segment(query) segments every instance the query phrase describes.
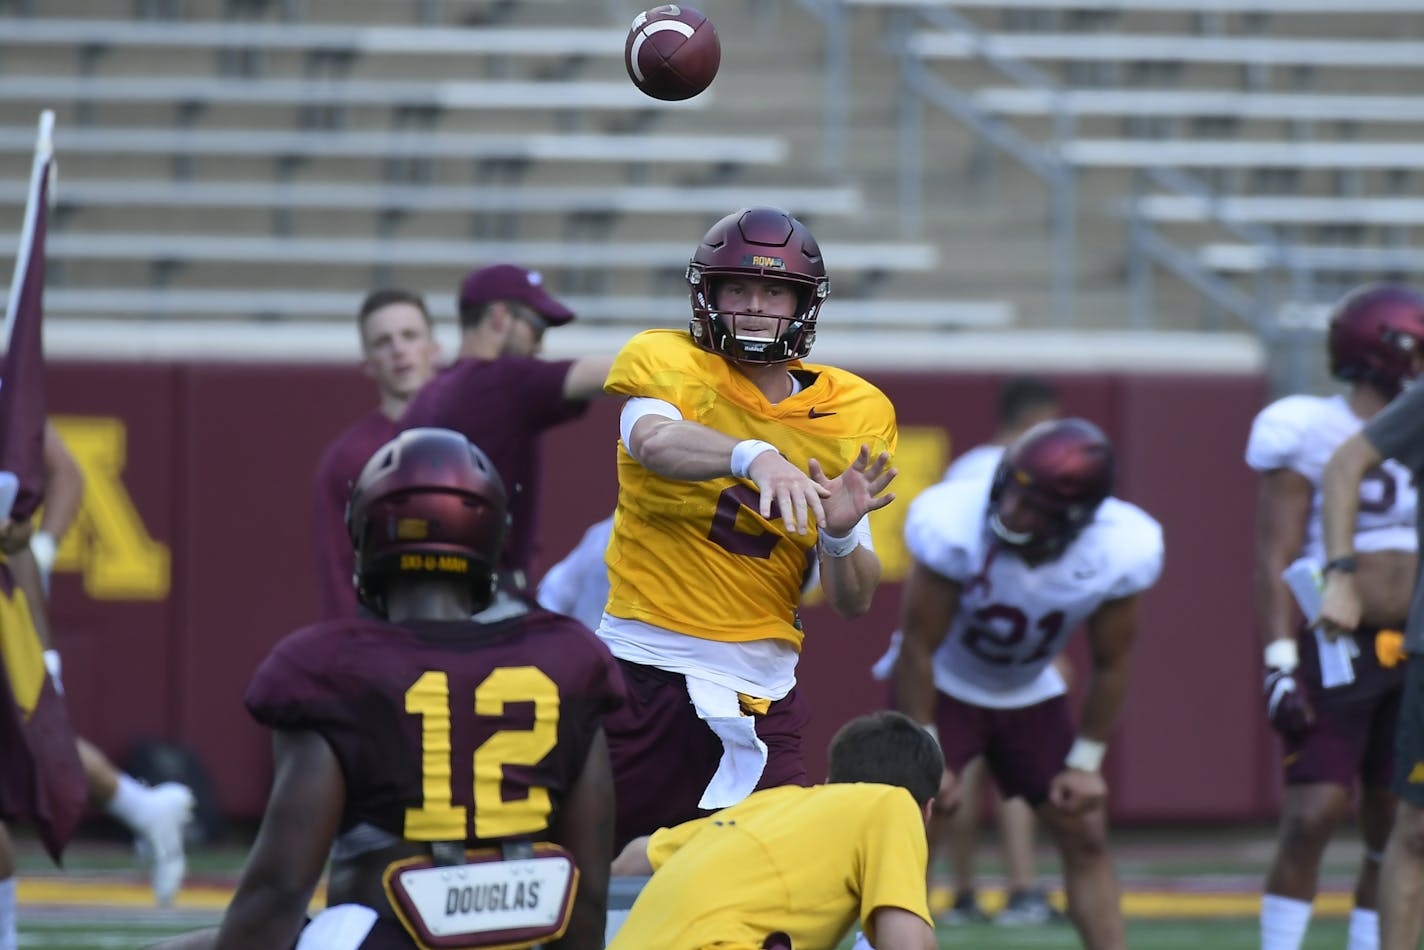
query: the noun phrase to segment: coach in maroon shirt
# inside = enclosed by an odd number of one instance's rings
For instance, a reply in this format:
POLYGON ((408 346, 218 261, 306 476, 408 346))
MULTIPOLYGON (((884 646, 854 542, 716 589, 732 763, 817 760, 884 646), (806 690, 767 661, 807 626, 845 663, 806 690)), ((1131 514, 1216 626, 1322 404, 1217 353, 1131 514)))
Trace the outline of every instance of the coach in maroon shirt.
POLYGON ((316 476, 313 527, 319 593, 323 618, 332 619, 358 616, 358 604, 353 583, 354 562, 351 542, 345 526, 345 509, 352 484, 374 451, 397 435, 397 421, 417 391, 436 374, 440 349, 433 335, 432 322, 422 298, 408 290, 391 289, 374 291, 365 298, 358 314, 364 369, 376 382, 379 405, 335 438, 324 451, 316 476))
POLYGON ((432 379, 411 402, 400 422, 400 427, 434 426, 457 430, 482 449, 496 466, 509 493, 510 530, 501 565, 504 586, 526 590, 537 529, 537 499, 540 475, 540 433, 582 415, 590 399, 600 395, 613 357, 588 357, 576 360, 546 361, 537 358, 546 329, 573 321, 574 313, 547 293, 539 273, 508 264, 496 264, 471 272, 462 283, 459 298, 461 342, 457 361, 432 379))

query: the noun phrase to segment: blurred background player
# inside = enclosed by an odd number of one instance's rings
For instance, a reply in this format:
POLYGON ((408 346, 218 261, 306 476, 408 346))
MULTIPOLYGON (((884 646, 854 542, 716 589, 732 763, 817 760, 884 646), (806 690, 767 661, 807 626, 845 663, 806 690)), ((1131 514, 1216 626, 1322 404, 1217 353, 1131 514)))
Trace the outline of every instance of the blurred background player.
POLYGON ((934 740, 899 712, 882 711, 853 719, 838 730, 829 747, 829 784, 761 790, 714 816, 663 829, 629 843, 613 866, 616 875, 652 874, 609 950, 691 950, 711 946, 764 947, 834 947, 857 921, 879 950, 934 950, 937 945, 922 886, 928 852, 924 831, 945 763, 934 740))
MULTIPOLYGON (((1319 622, 1333 637, 1349 637, 1367 614, 1365 559, 1358 553, 1357 514, 1363 510, 1365 486, 1384 458, 1392 458, 1407 466, 1417 486, 1424 478, 1424 387, 1417 382, 1421 347, 1417 337, 1411 345, 1415 382, 1334 451, 1324 470, 1322 498, 1326 558, 1336 567, 1327 574, 1319 622)), ((1407 661, 1395 749, 1393 788, 1400 800, 1379 873, 1379 941, 1384 950, 1416 950, 1424 933, 1424 579, 1416 574, 1405 634, 1407 661)), ((1415 545, 1424 544, 1424 521, 1418 521, 1415 545)))
POLYGON ((1048 381, 1036 376, 1019 376, 1006 379, 998 389, 996 404, 996 429, 990 439, 956 456, 945 470, 944 481, 959 478, 990 478, 995 471, 1006 447, 1024 432, 1041 422, 1057 419, 1061 411, 1061 397, 1056 387, 1048 381))
POLYGON ((1162 568, 1163 546, 1159 524, 1137 507, 1111 496, 1116 467, 1114 448, 1096 426, 1078 418, 1036 426, 1008 448, 993 479, 947 481, 924 492, 911 506, 904 528, 913 562, 902 593, 901 626, 904 635, 895 669, 896 696, 902 711, 939 737, 946 758, 946 795, 962 765, 982 754, 1005 797, 1023 796, 1051 830, 1061 853, 1069 914, 1085 946, 1098 950, 1125 947, 1119 889, 1106 841, 1106 785, 1099 770, 1126 691, 1140 594, 1155 584, 1162 568), (1093 662, 1076 739, 1061 677, 1051 663, 1078 624, 1085 623, 1093 662))
MULTIPOLYGON (((611 847, 612 785, 602 719, 622 699, 618 671, 605 647, 583 626, 519 600, 494 598, 496 567, 508 523, 505 493, 491 460, 456 432, 413 428, 377 450, 353 488, 349 520, 362 602, 374 619, 327 621, 294 632, 277 645, 254 674, 245 699, 252 716, 274 731, 274 779, 265 814, 235 895, 216 936, 216 947, 257 950, 302 945, 332 949, 425 947, 418 900, 398 916, 393 906, 409 868, 465 864, 469 849, 491 849, 496 861, 547 854, 553 844, 572 854, 579 872, 567 931, 541 946, 579 948, 602 946, 611 847), (330 856, 328 908, 308 924, 305 910, 330 856)), ((209 932, 173 941, 168 946, 210 946, 209 932)), ((440 887, 436 916, 446 916, 445 889, 440 887)))
POLYGON ((365 372, 376 382, 378 405, 335 438, 324 451, 315 478, 313 533, 321 616, 328 619, 357 616, 358 604, 353 581, 353 555, 345 524, 345 507, 355 480, 374 451, 398 434, 397 422, 418 390, 435 374, 439 367, 440 349, 433 332, 433 323, 421 296, 399 288, 372 291, 362 302, 357 319, 365 372))
MULTIPOLYGON (((941 844, 948 841, 953 894, 931 886, 931 907, 950 907, 940 919, 952 924, 988 921, 989 916, 979 903, 974 868, 980 819, 979 803, 985 799, 983 757, 975 757, 957 775, 959 806, 949 817, 931 823, 931 869, 941 844)), ((1008 891, 1004 908, 992 919, 1001 925, 1033 925, 1063 920, 1063 916, 1049 901, 1038 881, 1035 864, 1036 822, 1032 808, 1021 798, 1003 799, 991 781, 986 787, 996 806, 1008 891)), ((989 479, 995 471, 1006 447, 1026 431, 1041 422, 1057 419, 1061 410, 1061 397, 1055 385, 1037 376, 1018 376, 1005 380, 998 389, 996 407, 996 430, 990 439, 958 455, 947 468, 944 479, 989 479)), ((1052 662, 1071 689, 1071 666, 1065 653, 1057 655, 1052 662)))
POLYGON ((573 549, 547 572, 538 585, 537 602, 546 609, 573 617, 591 629, 597 629, 608 599, 609 587, 606 552, 612 532, 613 519, 612 514, 590 526, 573 549))
POLYGON ((870 544, 868 513, 894 500, 884 492, 896 472, 888 466, 898 438, 893 406, 879 390, 844 370, 805 363, 829 286, 818 244, 804 225, 780 209, 761 207, 731 213, 712 226, 694 252, 687 271, 692 307, 691 331, 653 330, 638 334, 619 354, 607 381, 607 392, 625 397, 618 454, 619 494, 608 558, 611 592, 598 632, 619 659, 629 691, 629 705, 609 719, 608 732, 617 786, 619 843, 739 801, 755 789, 807 782, 800 735, 810 715, 796 688, 796 668, 803 636, 798 610, 808 566, 817 559, 827 603, 842 617, 863 615, 880 579, 880 563, 870 544))
POLYGON ((601 394, 611 359, 600 356, 550 362, 538 359, 545 330, 572 322, 574 313, 547 293, 539 273, 508 264, 496 264, 471 272, 462 283, 458 303, 461 337, 458 359, 423 388, 401 419, 401 428, 432 426, 456 430, 481 447, 495 464, 510 494, 511 532, 503 554, 500 585, 517 591, 526 591, 538 528, 537 504, 541 469, 540 435, 543 431, 579 417, 593 398, 601 394))
POLYGON ((1346 395, 1284 397, 1262 410, 1254 422, 1246 452, 1247 463, 1262 474, 1256 529, 1256 596, 1258 620, 1264 639, 1267 713, 1284 742, 1284 789, 1276 853, 1267 877, 1261 909, 1262 950, 1296 950, 1302 943, 1310 918, 1322 853, 1334 830, 1347 811, 1356 781, 1360 782, 1360 824, 1365 852, 1356 883, 1348 946, 1353 950, 1376 947, 1379 865, 1396 806, 1390 787, 1396 722, 1404 678, 1399 642, 1416 568, 1416 491, 1407 468, 1394 461, 1373 467, 1361 485, 1353 540, 1364 613, 1350 637, 1335 643, 1300 623, 1282 572, 1300 557, 1329 574, 1339 566, 1325 561, 1321 517, 1321 478, 1331 453, 1387 405, 1424 360, 1424 298, 1402 287, 1368 286, 1349 294, 1338 304, 1330 322, 1328 344, 1331 372, 1351 385, 1346 395))
MULTIPOLYGON (((190 788, 178 782, 165 782, 151 788, 118 769, 99 748, 80 736, 75 739, 87 781, 89 802, 123 823, 134 835, 143 859, 149 864, 155 900, 163 906, 170 904, 182 885, 186 870, 184 828, 192 817, 195 800, 190 788)), ((10 554, 24 546, 26 537, 36 570, 37 589, 27 592, 33 602, 44 603, 57 550, 79 511, 84 493, 84 476, 52 423, 46 423, 44 435, 45 499, 37 530, 31 536, 27 525, 6 524, 3 533, 10 554)), ((61 656, 54 647, 47 609, 32 612, 36 631, 45 647, 45 664, 58 692, 63 693, 61 656)), ((21 564, 15 572, 23 587, 30 576, 21 564)))

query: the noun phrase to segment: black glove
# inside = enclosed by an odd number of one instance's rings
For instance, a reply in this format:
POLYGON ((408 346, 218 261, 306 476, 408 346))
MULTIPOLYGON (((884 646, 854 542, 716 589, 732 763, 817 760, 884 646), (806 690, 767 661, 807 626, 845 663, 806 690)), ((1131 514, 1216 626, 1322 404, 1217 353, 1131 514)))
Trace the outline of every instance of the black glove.
POLYGON ((1273 727, 1284 737, 1293 738, 1303 735, 1313 726, 1315 716, 1302 683, 1297 679, 1295 668, 1273 667, 1268 666, 1265 671, 1264 688, 1268 716, 1273 727))

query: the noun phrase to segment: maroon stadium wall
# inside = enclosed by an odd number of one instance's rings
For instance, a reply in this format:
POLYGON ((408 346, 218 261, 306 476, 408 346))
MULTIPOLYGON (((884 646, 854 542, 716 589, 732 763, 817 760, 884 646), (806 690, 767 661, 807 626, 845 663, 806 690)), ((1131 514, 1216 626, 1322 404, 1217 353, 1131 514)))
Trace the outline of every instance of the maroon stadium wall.
MULTIPOLYGON (((52 590, 58 643, 64 658, 67 695, 78 729, 121 762, 135 741, 153 736, 180 741, 196 750, 215 782, 223 809, 240 818, 259 815, 271 776, 267 737, 248 719, 240 699, 251 672, 275 640, 316 614, 310 517, 313 472, 325 443, 373 402, 369 381, 355 370, 331 366, 59 363, 51 369, 51 410, 89 478, 84 510, 62 549, 52 590)), ((1263 817, 1275 808, 1277 748, 1261 711, 1258 649, 1250 598, 1254 479, 1241 460, 1249 423, 1265 396, 1263 380, 1248 376, 1086 375, 1059 376, 1067 411, 1096 420, 1115 440, 1122 454, 1120 492, 1162 521, 1168 546, 1164 578, 1145 598, 1126 707, 1107 762, 1114 815, 1123 820, 1206 820, 1263 817)), ((866 672, 894 628, 906 558, 898 534, 910 497, 938 478, 952 453, 981 441, 992 429, 996 374, 869 374, 900 411, 899 500, 877 518, 876 535, 886 577, 868 617, 849 623, 814 605, 806 611, 807 640, 800 678, 816 712, 808 744, 812 777, 823 775, 825 744, 840 721, 882 705, 888 692, 866 672)), ((616 406, 608 401, 547 438, 540 567, 551 564, 615 502, 616 406)), ((1081 636, 1072 648, 1079 696, 1089 667, 1081 636)))

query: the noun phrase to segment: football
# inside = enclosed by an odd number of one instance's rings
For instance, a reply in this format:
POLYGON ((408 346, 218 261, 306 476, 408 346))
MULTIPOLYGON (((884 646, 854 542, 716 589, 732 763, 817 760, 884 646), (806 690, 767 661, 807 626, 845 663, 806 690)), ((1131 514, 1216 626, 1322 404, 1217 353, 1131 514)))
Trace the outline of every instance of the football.
POLYGON ((653 98, 670 101, 685 100, 697 95, 708 87, 716 75, 720 62, 720 43, 714 26, 702 13, 686 5, 666 4, 646 10, 635 17, 625 44, 625 64, 630 78, 641 91, 653 98))

